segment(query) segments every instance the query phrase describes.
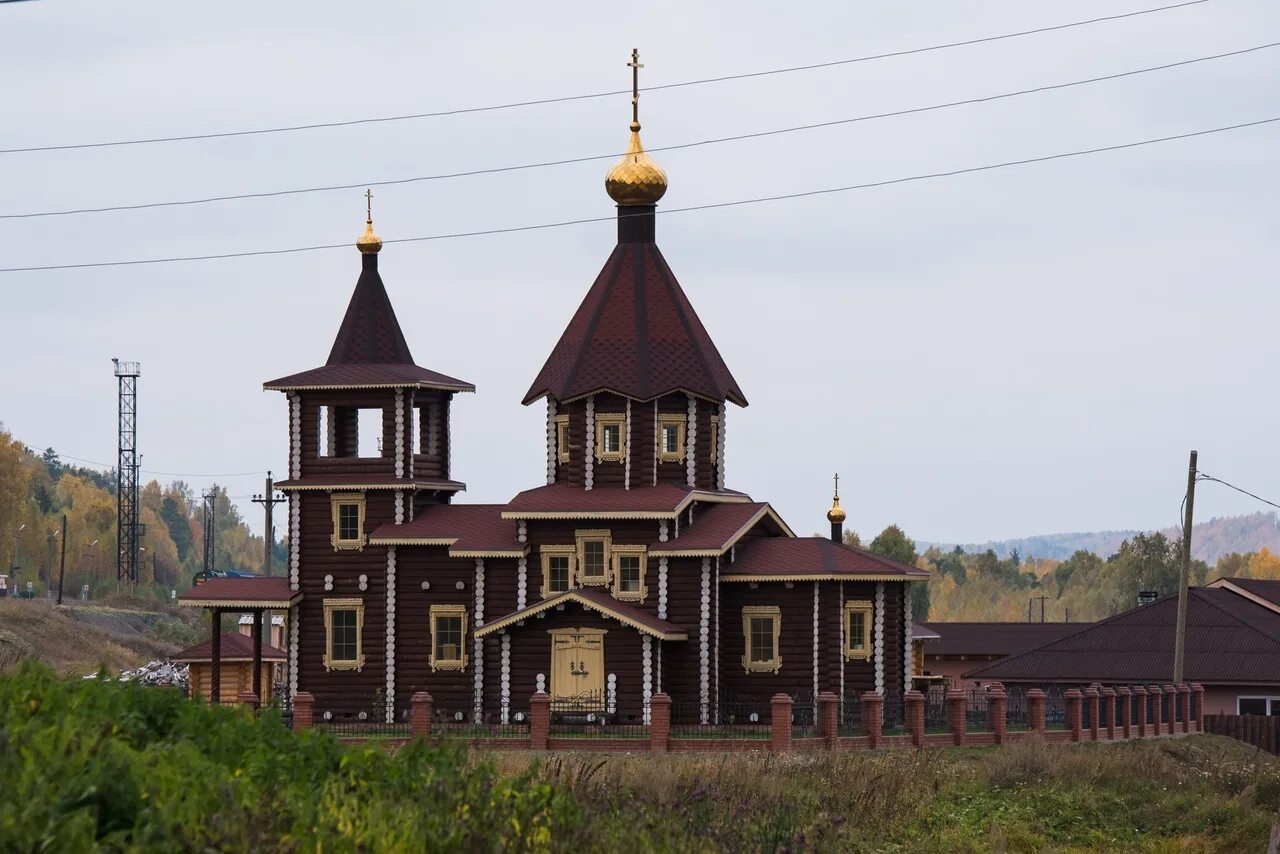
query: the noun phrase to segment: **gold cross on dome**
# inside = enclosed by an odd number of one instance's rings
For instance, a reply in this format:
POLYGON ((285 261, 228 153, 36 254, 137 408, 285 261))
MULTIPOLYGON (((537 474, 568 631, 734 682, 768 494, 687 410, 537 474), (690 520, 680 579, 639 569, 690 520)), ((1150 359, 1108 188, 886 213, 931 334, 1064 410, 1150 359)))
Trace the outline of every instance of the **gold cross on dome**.
POLYGON ((834 490, 835 495, 838 499, 838 485, 839 477, 838 473, 834 473, 834 485, 835 483, 834 490))
POLYGON ((367 222, 371 223, 371 204, 372 194, 371 189, 367 189, 365 195, 366 195, 367 209, 367 222))
POLYGON ((633 48, 631 60, 627 65, 632 68, 633 74, 633 96, 632 100, 633 110, 633 122, 638 122, 638 99, 639 95, 638 76, 639 69, 645 67, 639 62, 638 49, 633 48))

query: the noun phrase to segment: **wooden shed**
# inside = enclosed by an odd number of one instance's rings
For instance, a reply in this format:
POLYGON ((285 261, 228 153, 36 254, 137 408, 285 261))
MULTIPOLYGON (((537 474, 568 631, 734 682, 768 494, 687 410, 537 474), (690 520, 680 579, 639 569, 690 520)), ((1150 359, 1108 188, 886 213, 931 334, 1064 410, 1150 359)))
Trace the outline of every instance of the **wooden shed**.
MULTIPOLYGON (((241 692, 252 690, 253 678, 253 637, 236 633, 224 633, 221 638, 220 701, 233 703, 241 692)), ((189 664, 190 696, 210 700, 212 675, 212 640, 207 640, 171 656, 172 663, 189 664)), ((272 696, 275 666, 262 668, 261 684, 256 694, 263 701, 272 696)), ((285 652, 265 643, 262 647, 262 662, 272 664, 283 663, 287 657, 285 652)))

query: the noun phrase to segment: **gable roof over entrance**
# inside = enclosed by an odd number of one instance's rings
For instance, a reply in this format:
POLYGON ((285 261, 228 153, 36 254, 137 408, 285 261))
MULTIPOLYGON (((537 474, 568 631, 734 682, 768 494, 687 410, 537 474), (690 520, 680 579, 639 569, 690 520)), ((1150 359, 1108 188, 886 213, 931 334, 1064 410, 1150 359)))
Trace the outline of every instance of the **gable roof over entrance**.
POLYGON ((507 615, 476 630, 474 635, 478 638, 509 628, 519 622, 568 603, 576 603, 622 623, 660 640, 675 641, 687 640, 688 636, 685 628, 661 619, 655 615, 616 600, 603 591, 587 588, 571 590, 554 595, 523 609, 507 615))

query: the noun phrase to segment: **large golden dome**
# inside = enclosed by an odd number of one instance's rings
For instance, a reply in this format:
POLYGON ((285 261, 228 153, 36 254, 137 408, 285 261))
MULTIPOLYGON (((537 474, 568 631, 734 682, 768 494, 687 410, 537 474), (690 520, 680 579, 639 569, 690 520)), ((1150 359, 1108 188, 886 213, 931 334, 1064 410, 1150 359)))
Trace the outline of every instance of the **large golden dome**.
POLYGON ((630 126, 631 134, 627 152, 606 176, 605 187, 609 196, 620 206, 655 205, 667 191, 667 177, 665 171, 652 160, 644 150, 639 133, 641 126, 638 121, 633 121, 630 126))
POLYGON ((364 233, 356 242, 356 246, 362 254, 376 254, 382 249, 382 241, 374 232, 371 218, 366 223, 366 228, 364 233))

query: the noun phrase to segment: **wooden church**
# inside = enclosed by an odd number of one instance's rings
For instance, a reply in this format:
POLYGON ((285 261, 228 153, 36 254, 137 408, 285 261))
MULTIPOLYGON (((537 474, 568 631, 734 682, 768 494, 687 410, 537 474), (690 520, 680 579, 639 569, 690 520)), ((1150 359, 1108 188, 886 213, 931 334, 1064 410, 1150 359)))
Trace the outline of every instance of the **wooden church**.
POLYGON ((606 176, 605 189, 617 206, 617 244, 521 403, 545 402, 545 482, 501 504, 471 505, 456 500, 465 487, 451 463, 454 398, 474 385, 415 364, 379 272, 380 241, 370 220, 357 244, 363 268, 325 365, 264 384, 286 395, 290 434, 288 479, 277 485, 288 494, 289 582, 299 596, 288 618, 288 690, 312 693, 317 717, 404 719, 412 693, 428 690, 444 718, 494 724, 524 719, 534 692, 547 692, 557 707, 592 711, 619 721, 647 722, 649 697, 666 691, 689 723, 717 723, 726 704, 753 707, 767 720, 770 696, 781 691, 802 700, 827 690, 849 700, 875 689, 896 700, 911 686, 909 583, 926 580, 924 572, 842 544, 838 491, 830 514, 831 538, 798 537, 769 504, 730 488, 726 441, 730 405, 746 407, 746 398, 655 242, 655 208, 667 189, 667 174, 644 152, 634 102, 628 153, 606 176), (361 428, 377 432, 381 450, 361 454, 361 428))

